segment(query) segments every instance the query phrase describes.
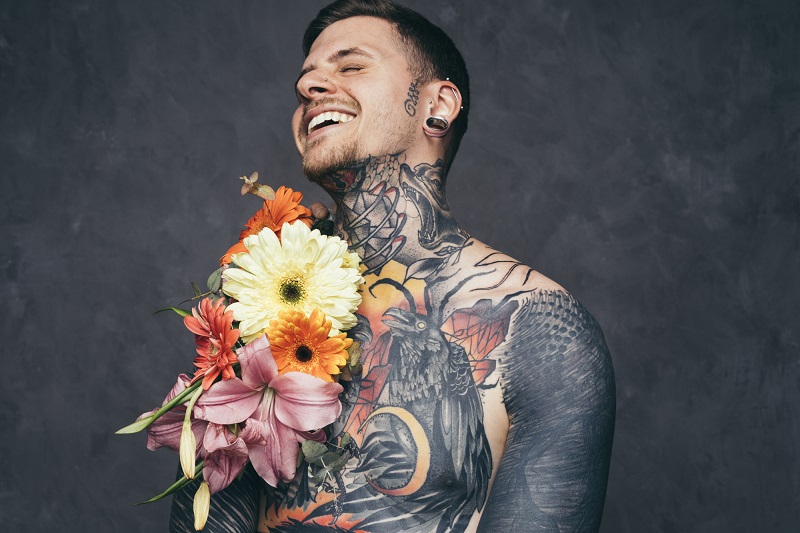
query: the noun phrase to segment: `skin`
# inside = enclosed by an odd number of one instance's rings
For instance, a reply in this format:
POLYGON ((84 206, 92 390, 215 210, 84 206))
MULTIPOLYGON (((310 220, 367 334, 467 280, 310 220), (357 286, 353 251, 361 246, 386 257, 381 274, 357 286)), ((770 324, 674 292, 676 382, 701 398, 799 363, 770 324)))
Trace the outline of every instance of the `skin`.
MULTIPOLYGON (((364 260, 366 285, 362 288, 361 324, 349 334, 362 342, 363 373, 345 385, 343 414, 333 428, 334 436, 349 432, 360 451, 340 477, 319 486, 300 474, 291 484, 266 489, 252 473, 213 498, 214 531, 312 531, 316 529, 348 531, 590 531, 598 529, 604 500, 614 421, 614 381, 610 358, 599 326, 583 307, 560 286, 534 270, 472 238, 453 217, 444 195, 444 156, 451 138, 427 136, 423 121, 432 114, 456 121, 460 108, 455 86, 445 80, 422 83, 412 70, 390 24, 380 19, 357 17, 335 23, 322 32, 312 48, 297 83, 299 104, 292 123, 306 174, 332 196, 338 230, 364 260), (355 119, 308 133, 308 123, 315 114, 328 109, 351 113, 355 119), (264 490, 256 510, 253 495, 260 485, 264 490)), ((191 489, 174 498, 172 530, 182 532, 191 521, 191 489)))

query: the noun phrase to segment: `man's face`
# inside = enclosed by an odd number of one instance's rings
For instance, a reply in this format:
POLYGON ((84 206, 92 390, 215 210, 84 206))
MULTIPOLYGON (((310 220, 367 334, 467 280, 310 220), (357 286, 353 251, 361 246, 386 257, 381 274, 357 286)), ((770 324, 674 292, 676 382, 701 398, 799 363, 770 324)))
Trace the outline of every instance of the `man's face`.
POLYGON ((303 157, 303 171, 311 180, 322 182, 324 176, 371 156, 398 153, 408 149, 421 129, 419 125, 421 113, 410 114, 406 109, 410 85, 414 80, 398 36, 390 23, 374 17, 353 17, 335 23, 325 29, 315 41, 305 62, 297 86, 299 104, 292 121, 297 147, 303 157))

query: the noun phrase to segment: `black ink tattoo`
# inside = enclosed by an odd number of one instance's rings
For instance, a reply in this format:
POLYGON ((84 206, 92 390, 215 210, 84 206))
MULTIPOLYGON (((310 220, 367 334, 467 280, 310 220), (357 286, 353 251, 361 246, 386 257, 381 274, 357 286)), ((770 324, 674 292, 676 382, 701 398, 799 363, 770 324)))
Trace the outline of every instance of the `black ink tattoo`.
POLYGON ((530 299, 514 317, 510 341, 500 355, 506 406, 511 425, 505 451, 478 531, 597 531, 603 508, 615 418, 615 386, 610 357, 600 328, 588 312, 571 296, 562 292, 542 292, 530 299))
MULTIPOLYGON (((343 383, 342 414, 328 431, 334 442, 347 432, 353 436, 350 460, 343 475, 319 483, 304 464, 292 482, 264 488, 264 515, 258 518, 261 530, 289 532, 316 530, 382 532, 420 531, 428 533, 465 530, 474 514, 481 510, 480 531, 588 531, 597 529, 603 506, 614 421, 614 380, 609 355, 597 323, 576 300, 564 292, 539 290, 536 271, 474 240, 457 224, 444 197, 444 162, 407 164, 404 153, 367 157, 329 175, 322 182, 334 199, 339 233, 363 259, 371 283, 361 292, 368 303, 359 310, 358 323, 348 334, 361 343, 364 372, 343 383), (483 402, 495 402, 488 416, 496 417, 497 402, 504 403, 510 425, 505 451, 493 450, 496 434, 488 435, 483 402), (494 467, 497 474, 490 494, 488 486, 494 467)), ((252 531, 253 485, 247 476, 212 499, 212 516, 221 530, 252 531)), ((175 497, 173 520, 190 525, 192 492, 175 497)), ((419 97, 415 81, 408 90, 407 111, 413 115, 419 97)))
MULTIPOLYGON (((212 495, 210 511, 206 525, 203 531, 207 533, 251 532, 256 530, 261 480, 253 468, 249 464, 240 477, 222 491, 212 495)), ((169 533, 184 533, 194 531, 193 497, 201 481, 197 479, 186 487, 175 494, 173 498, 169 528, 169 533)), ((183 472, 179 469, 178 476, 182 476, 183 472)))
POLYGON ((414 116, 416 113, 416 107, 418 103, 419 99, 419 89, 418 91, 419 80, 414 80, 410 85, 407 94, 407 98, 404 104, 406 113, 410 116, 414 116))

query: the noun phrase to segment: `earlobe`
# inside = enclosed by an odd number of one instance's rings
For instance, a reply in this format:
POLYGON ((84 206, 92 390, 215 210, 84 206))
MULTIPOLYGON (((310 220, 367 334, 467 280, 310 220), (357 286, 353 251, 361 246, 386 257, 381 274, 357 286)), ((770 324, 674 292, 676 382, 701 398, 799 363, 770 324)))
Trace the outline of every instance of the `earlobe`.
POLYGON ((446 135, 449 129, 449 122, 444 117, 436 116, 431 116, 426 119, 423 129, 426 135, 430 137, 442 137, 446 135))

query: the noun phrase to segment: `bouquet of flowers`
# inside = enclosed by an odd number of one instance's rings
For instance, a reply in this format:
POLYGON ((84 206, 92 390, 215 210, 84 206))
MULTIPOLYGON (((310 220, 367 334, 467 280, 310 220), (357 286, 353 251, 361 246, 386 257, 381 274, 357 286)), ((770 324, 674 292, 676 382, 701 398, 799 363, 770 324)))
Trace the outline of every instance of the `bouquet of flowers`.
POLYGON ((147 429, 147 447, 152 450, 164 446, 179 452, 183 476, 163 493, 147 501, 155 501, 183 488, 198 476, 203 480, 194 497, 195 529, 202 530, 209 513, 210 495, 230 485, 249 463, 268 485, 292 481, 301 465, 314 466, 317 478, 342 468, 349 458, 346 434, 331 443, 327 429, 340 415, 342 386, 338 382, 358 371, 360 348, 346 334, 357 322, 355 311, 360 302, 360 258, 338 237, 330 235, 333 226, 312 222, 311 211, 300 204, 303 194, 281 186, 277 191, 258 183, 256 172, 245 183, 241 194, 252 193, 264 198, 264 206, 248 220, 239 240, 220 260, 221 267, 210 276, 205 293, 193 284, 197 304, 190 311, 172 307, 196 339, 195 376, 180 375, 160 408, 145 413, 118 433, 133 433, 147 429))

